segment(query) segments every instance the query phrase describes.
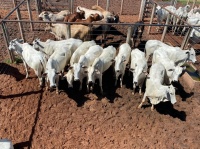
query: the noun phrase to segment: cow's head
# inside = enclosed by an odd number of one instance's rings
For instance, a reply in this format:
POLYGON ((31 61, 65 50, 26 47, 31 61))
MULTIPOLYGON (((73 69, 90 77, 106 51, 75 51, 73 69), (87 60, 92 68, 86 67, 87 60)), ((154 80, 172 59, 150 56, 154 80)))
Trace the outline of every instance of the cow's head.
POLYGON ((188 61, 192 61, 190 62, 194 63, 198 60, 196 60, 196 55, 195 51, 192 47, 188 46, 190 49, 190 50, 185 53, 188 54, 188 61))
POLYGON ((175 89, 173 85, 170 85, 168 88, 168 94, 167 98, 172 104, 176 103, 175 89))
POLYGON ((47 77, 48 82, 49 80, 50 86, 50 91, 51 91, 58 86, 56 84, 57 82, 58 80, 59 82, 58 78, 59 80, 59 75, 57 74, 61 74, 54 69, 46 69, 46 71, 43 75, 43 77, 47 77))

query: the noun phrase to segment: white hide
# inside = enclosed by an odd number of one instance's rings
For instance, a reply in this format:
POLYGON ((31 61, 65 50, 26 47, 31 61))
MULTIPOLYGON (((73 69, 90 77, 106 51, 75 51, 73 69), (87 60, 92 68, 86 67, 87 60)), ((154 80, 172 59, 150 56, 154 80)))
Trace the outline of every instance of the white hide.
POLYGON ((123 75, 124 77, 126 65, 129 63, 131 52, 131 48, 129 44, 127 43, 123 43, 125 44, 120 45, 119 50, 119 52, 115 59, 115 69, 116 79, 115 86, 117 85, 117 81, 120 75, 121 75, 120 82, 120 87, 122 87, 123 75))
POLYGON ((70 58, 70 63, 71 67, 74 63, 78 63, 80 56, 85 54, 91 46, 96 45, 95 41, 93 40, 91 41, 86 41, 81 44, 72 55, 71 60, 70 58))
POLYGON ((18 42, 20 40, 16 39, 15 39, 11 41, 9 45, 9 50, 15 50, 19 55, 23 61, 25 67, 26 73, 26 78, 30 77, 29 76, 27 68, 27 65, 31 68, 33 69, 39 80, 40 87, 42 84, 42 74, 45 70, 47 58, 47 56, 43 53, 34 49, 32 46, 27 43, 24 43, 22 44, 18 42))
POLYGON ((54 89, 52 88, 56 87, 56 93, 58 93, 59 77, 59 75, 57 75, 61 72, 64 72, 64 67, 65 69, 66 64, 68 64, 71 56, 71 51, 68 47, 64 46, 57 47, 61 50, 58 51, 55 51, 50 57, 47 62, 46 69, 45 73, 47 77, 47 83, 49 80, 50 84, 50 89, 54 89))
POLYGON ((44 11, 39 14, 39 18, 42 18, 43 21, 63 21, 65 16, 71 13, 67 10, 62 10, 64 11, 61 11, 55 14, 51 12, 45 11, 44 11))
POLYGON ((82 41, 79 39, 70 38, 66 40, 55 41, 53 40, 49 40, 49 39, 45 42, 40 41, 40 39, 35 39, 33 42, 33 46, 35 49, 39 49, 39 50, 44 52, 45 53, 49 56, 50 56, 57 50, 59 51, 60 49, 59 48, 61 45, 66 46, 71 49, 71 53, 74 53, 78 47, 82 44, 82 41))
POLYGON ((97 10, 88 9, 84 7, 78 6, 77 5, 76 12, 80 12, 80 10, 84 11, 85 13, 85 19, 87 19, 91 14, 95 14, 95 13, 99 14, 100 17, 103 18, 103 16, 101 12, 97 10))
POLYGON ((94 61, 92 65, 89 69, 88 72, 88 82, 96 83, 94 82, 96 81, 94 80, 99 79, 99 84, 101 91, 101 93, 103 93, 102 84, 102 78, 103 74, 112 64, 116 55, 116 48, 112 46, 108 46, 107 48, 103 49, 103 51, 101 55, 97 58, 94 61))
POLYGON ((156 50, 161 47, 163 47, 163 48, 167 53, 168 57, 175 62, 175 65, 180 66, 182 66, 185 62, 189 61, 193 61, 191 62, 194 63, 196 62, 196 54, 193 48, 191 48, 188 50, 183 50, 179 47, 173 47, 166 44, 158 40, 148 40, 145 45, 146 60, 147 59, 148 61, 150 54, 151 56, 154 52, 156 50))
POLYGON ((165 67, 168 78, 165 82, 167 84, 171 84, 172 81, 178 81, 180 75, 181 75, 184 68, 179 66, 175 66, 175 65, 174 61, 170 60, 168 56, 166 51, 165 51, 163 47, 160 48, 155 51, 154 52, 152 60, 152 64, 157 63, 161 63, 165 67))
POLYGON ((80 82, 80 89, 79 87, 80 91, 82 88, 82 84, 83 78, 87 77, 88 73, 87 69, 91 66, 92 66, 93 63, 96 58, 100 56, 103 51, 103 48, 102 47, 98 45, 93 45, 95 46, 91 46, 89 49, 85 54, 86 55, 81 55, 79 60, 77 64, 75 66, 73 63, 74 75, 74 79, 75 81, 79 80, 80 82))
POLYGON ((165 76, 166 75, 166 71, 164 66, 160 63, 156 63, 151 66, 149 74, 146 81, 146 87, 144 95, 141 104, 137 107, 140 108, 141 108, 143 103, 145 102, 146 97, 149 99, 152 106, 151 110, 153 110, 154 105, 161 103, 159 102, 164 102, 169 101, 173 104, 176 103, 175 89, 172 85, 166 86, 168 85, 163 85, 165 76))
POLYGON ((144 81, 146 77, 147 69, 148 68, 147 61, 145 57, 145 53, 141 51, 138 49, 133 49, 131 53, 131 64, 130 69, 133 73, 133 93, 134 95, 136 86, 139 86, 139 92, 141 96, 141 91, 144 81))

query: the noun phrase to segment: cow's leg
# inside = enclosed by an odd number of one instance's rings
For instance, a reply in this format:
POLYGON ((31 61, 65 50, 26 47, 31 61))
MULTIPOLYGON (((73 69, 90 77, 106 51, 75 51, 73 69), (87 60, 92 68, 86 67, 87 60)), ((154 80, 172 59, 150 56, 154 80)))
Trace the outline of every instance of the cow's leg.
POLYGON ((103 94, 102 83, 102 73, 99 78, 99 83, 100 89, 100 93, 103 94))
POLYGON ((124 75, 124 73, 122 73, 120 80, 120 87, 122 88, 123 79, 124 75))
POLYGON ((86 77, 87 86, 87 90, 88 94, 90 89, 89 88, 89 86, 88 77, 86 77))
MULTIPOLYGON (((135 90, 136 86, 134 82, 133 83, 133 89, 132 94, 134 95, 135 94, 135 90)), ((133 79, 134 81, 134 78, 133 79)))
POLYGON ((46 77, 46 90, 49 90, 48 81, 49 81, 48 77, 46 77))
POLYGON ((152 103, 151 110, 152 111, 154 111, 154 105, 152 103))
POLYGON ((56 94, 59 94, 59 75, 56 75, 56 94))
POLYGON ((26 74, 26 78, 30 77, 29 76, 27 67, 28 67, 24 59, 23 61, 25 68, 26 74))
POLYGON ((143 97, 142 101, 138 107, 139 108, 141 108, 144 102, 145 102, 146 96, 146 91, 143 97))
POLYGON ((83 79, 84 78, 80 77, 80 82, 79 91, 82 90, 82 83, 83 79))

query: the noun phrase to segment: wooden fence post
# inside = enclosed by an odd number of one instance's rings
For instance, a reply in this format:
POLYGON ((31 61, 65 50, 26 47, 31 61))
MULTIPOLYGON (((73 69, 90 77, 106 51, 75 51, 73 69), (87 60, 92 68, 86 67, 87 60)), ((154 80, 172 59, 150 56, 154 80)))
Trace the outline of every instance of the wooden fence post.
POLYGON ((145 6, 146 2, 146 0, 142 0, 141 3, 139 15, 138 21, 142 21, 144 13, 145 6))
POLYGON ((134 27, 130 26, 129 26, 127 30, 127 34, 126 43, 128 43, 132 48, 131 36, 133 33, 133 29, 132 28, 134 27))
POLYGON ((74 11, 73 9, 74 3, 74 1, 72 0, 71 1, 70 6, 71 4, 70 8, 71 6, 71 13, 75 12, 74 11))
POLYGON ((9 57, 12 63, 14 62, 14 56, 12 52, 8 49, 9 45, 9 41, 10 41, 8 34, 8 33, 5 22, 2 22, 1 26, 2 24, 2 29, 4 40, 6 44, 5 44, 9 54, 9 57))
MULTIPOLYGON (((27 7, 29 15, 29 20, 32 21, 32 17, 30 5, 30 0, 27 0, 27 7)), ((33 23, 31 21, 30 26, 32 32, 33 30, 33 23)))
POLYGON ((186 35, 185 36, 183 41, 181 45, 181 49, 184 49, 186 45, 188 42, 192 29, 190 26, 189 28, 186 35))
POLYGON ((122 15, 123 8, 123 4, 124 0, 121 0, 121 6, 120 11, 120 15, 122 15))
POLYGON ((71 27, 69 23, 67 25, 67 39, 71 38, 71 27))
POLYGON ((107 0, 106 7, 106 11, 110 10, 109 9, 110 0, 107 0))
POLYGON ((193 1, 192 10, 196 4, 196 1, 198 0, 195 0, 193 1))
MULTIPOLYGON (((154 16, 157 4, 155 3, 154 3, 152 12, 150 21, 150 25, 153 23, 154 16)), ((151 26, 149 26, 147 33, 149 34, 151 29, 151 26)))
POLYGON ((170 19, 171 15, 171 14, 169 13, 167 17, 166 24, 165 22, 166 27, 165 25, 163 33, 162 35, 161 40, 163 42, 168 28, 167 24, 168 26, 169 22, 170 19))
MULTIPOLYGON (((20 22, 18 22, 19 26, 20 33, 21 35, 21 37, 24 41, 24 36, 22 28, 22 23, 20 22)), ((19 8, 16 9, 17 17, 18 21, 21 20, 21 15, 19 9, 19 8)), ((16 7, 16 0, 13 0, 14 7, 16 7)))

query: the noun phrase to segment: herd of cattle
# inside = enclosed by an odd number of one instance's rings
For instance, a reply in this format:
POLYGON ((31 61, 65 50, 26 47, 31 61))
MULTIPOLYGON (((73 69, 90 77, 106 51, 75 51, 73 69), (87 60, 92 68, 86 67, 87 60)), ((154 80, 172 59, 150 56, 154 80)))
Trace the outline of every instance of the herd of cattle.
MULTIPOLYGON (((182 28, 180 26, 178 27, 175 25, 188 25, 183 22, 185 21, 191 25, 194 26, 199 26, 193 28, 190 34, 190 38, 189 42, 192 44, 196 44, 200 43, 200 6, 199 7, 195 6, 195 7, 191 9, 189 4, 183 7, 179 7, 177 10, 174 6, 170 5, 163 8, 162 8, 159 6, 156 7, 156 11, 157 23, 160 25, 167 20, 167 18, 169 14, 168 10, 176 15, 171 15, 169 18, 169 22, 172 26, 173 24, 172 30, 174 34, 179 31, 182 36, 185 32, 187 27, 183 27, 181 31, 180 29, 182 28)), ((161 27, 156 28, 159 30, 160 28, 161 27)))
POLYGON ((59 40, 63 39, 68 39, 69 33, 69 29, 71 32, 71 37, 74 38, 78 38, 82 40, 89 40, 91 32, 97 29, 101 28, 100 30, 102 31, 103 39, 105 39, 106 32, 110 29, 111 25, 101 25, 98 23, 118 23, 119 21, 119 17, 117 13, 115 16, 114 12, 110 12, 105 10, 99 6, 96 5, 92 6, 92 9, 88 9, 84 7, 78 6, 76 9, 76 13, 75 11, 72 15, 68 10, 64 10, 56 14, 52 13, 53 12, 43 11, 38 17, 44 21, 49 21, 50 23, 46 24, 45 31, 50 31, 52 32, 49 32, 56 36, 54 37, 59 40), (68 25, 61 23, 51 23, 51 20, 52 21, 75 22, 79 22, 79 24, 74 24, 70 25, 70 30, 68 25), (99 24, 93 25, 92 26, 88 24, 87 23, 92 23, 90 22, 95 22, 99 24), (86 23, 85 25, 82 25, 82 23, 86 23))
POLYGON ((119 51, 117 55, 116 48, 111 45, 105 48, 103 48, 96 44, 95 40, 87 41, 83 41, 79 39, 71 38, 64 40, 56 41, 48 39, 45 43, 39 40, 41 39, 36 39, 33 41, 33 45, 26 43, 19 39, 15 39, 10 42, 9 47, 10 50, 15 50, 21 57, 24 63, 27 79, 28 77, 27 65, 34 70, 39 79, 39 86, 44 86, 42 79, 44 76, 46 79, 46 88, 52 90, 56 88, 56 93, 59 93, 59 81, 60 75, 66 78, 69 87, 73 87, 73 82, 79 80, 80 84, 79 90, 82 90, 83 79, 86 78, 88 92, 92 90, 96 79, 98 79, 101 93, 103 93, 102 82, 102 77, 105 71, 112 67, 114 68, 115 80, 115 87, 119 78, 120 83, 120 87, 122 87, 123 77, 127 68, 133 73, 133 95, 135 92, 135 88, 139 86, 139 93, 141 94, 141 89, 146 79, 146 87, 143 99, 140 108, 146 97, 149 97, 153 110, 153 105, 157 104, 162 101, 170 101, 174 104, 176 102, 175 93, 175 88, 170 84, 174 81, 178 81, 178 79, 184 69, 183 64, 189 61, 196 63, 196 55, 194 49, 190 47, 188 50, 183 50, 179 47, 172 47, 158 40, 148 40, 146 43, 144 52, 136 48, 132 49, 128 43, 124 43, 119 46, 119 51), (152 55, 152 65, 149 70, 147 63, 150 55, 152 55), (66 66, 68 67, 68 71, 64 72, 66 66))
MULTIPOLYGON (((69 87, 73 88, 73 82, 79 81, 80 83, 79 90, 82 90, 83 79, 86 78, 87 91, 93 90, 94 86, 95 80, 99 80, 100 91, 103 95, 102 81, 102 77, 105 71, 112 67, 114 68, 115 80, 115 87, 119 79, 121 88, 126 68, 133 74, 133 95, 135 92, 136 87, 139 87, 139 94, 142 95, 142 86, 146 80, 146 86, 144 96, 142 102, 139 107, 141 107, 146 97, 149 97, 153 109, 153 105, 157 104, 162 101, 171 101, 172 104, 176 102, 175 93, 175 88, 171 85, 173 81, 177 81, 185 68, 183 63, 190 61, 194 63, 196 62, 196 55, 194 50, 190 44, 187 50, 183 50, 179 47, 170 46, 158 40, 148 40, 145 45, 145 52, 137 48, 132 49, 130 42, 128 40, 119 46, 118 55, 115 47, 111 45, 103 48, 93 40, 89 40, 85 38, 91 28, 86 25, 77 24, 71 25, 71 38, 67 37, 68 25, 61 23, 51 23, 51 21, 58 21, 90 23, 94 21, 99 21, 104 23, 119 22, 119 16, 105 10, 99 6, 94 5, 91 10, 80 6, 76 7, 76 11, 72 14, 68 11, 62 11, 56 14, 45 11, 38 16, 48 22, 45 30, 50 29, 58 40, 58 41, 51 40, 49 39, 44 42, 39 39, 35 39, 31 45, 19 39, 15 39, 10 42, 9 47, 10 50, 15 50, 21 57, 24 63, 26 74, 26 78, 28 78, 28 74, 27 65, 34 70, 39 79, 39 85, 43 87, 43 78, 46 78, 47 88, 51 91, 56 88, 56 93, 59 93, 59 76, 65 77, 69 87), (149 69, 147 62, 152 54, 152 65, 149 69), (67 66, 68 72, 63 72, 67 66), (63 39, 64 36, 67 39, 63 39)), ((199 8, 195 8, 189 11, 189 6, 187 5, 176 10, 173 6, 168 6, 165 8, 178 14, 182 14, 182 19, 185 14, 187 12, 188 19, 196 16, 196 23, 199 23, 199 8)), ((168 13, 164 8, 157 7, 157 12, 158 22, 161 23, 166 19, 168 13)), ((102 25, 103 33, 109 30, 110 25, 102 25)), ((140 25, 138 25, 136 29, 132 29, 131 34, 135 33, 140 25)), ((179 20, 175 20, 176 24, 179 20)), ((193 31, 194 35, 197 31, 193 31)), ((143 30, 145 28, 139 28, 143 30)))

